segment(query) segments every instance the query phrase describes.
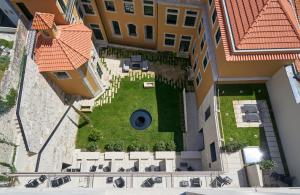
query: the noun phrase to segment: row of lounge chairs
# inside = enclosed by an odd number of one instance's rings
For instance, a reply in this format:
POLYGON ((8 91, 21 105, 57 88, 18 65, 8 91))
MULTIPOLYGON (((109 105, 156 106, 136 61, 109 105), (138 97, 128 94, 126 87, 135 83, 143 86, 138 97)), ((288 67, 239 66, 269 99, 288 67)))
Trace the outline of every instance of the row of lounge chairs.
MULTIPOLYGON (((48 179, 46 175, 41 175, 40 177, 35 179, 29 180, 29 182, 24 186, 27 188, 35 188, 39 186, 39 185, 43 183, 48 179)), ((57 177, 50 181, 51 188, 52 187, 58 187, 71 181, 71 177, 69 176, 65 176, 63 177, 57 177)))

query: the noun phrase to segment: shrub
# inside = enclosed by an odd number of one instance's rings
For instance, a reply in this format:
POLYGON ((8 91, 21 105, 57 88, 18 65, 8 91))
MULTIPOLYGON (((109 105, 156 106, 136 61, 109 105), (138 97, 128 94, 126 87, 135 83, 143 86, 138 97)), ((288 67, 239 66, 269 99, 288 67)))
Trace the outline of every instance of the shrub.
POLYGON ((0 71, 4 72, 8 67, 8 66, 10 62, 10 58, 7 56, 1 56, 0 59, 0 71))
POLYGON ((221 147, 222 150, 228 152, 228 153, 232 153, 242 149, 247 146, 246 145, 245 143, 242 143, 235 141, 231 142, 230 142, 225 145, 221 147))
POLYGON ((124 143, 122 142, 118 142, 116 143, 115 143, 113 147, 114 149, 114 151, 118 152, 119 151, 123 151, 124 149, 124 143))
POLYGON ((176 143, 175 145, 174 141, 169 141, 171 142, 167 142, 166 145, 166 151, 175 151, 176 149, 176 143))
POLYGON ((0 39, 0 45, 8 48, 12 49, 14 41, 13 43, 13 41, 9 41, 4 39, 0 39))
POLYGON ((114 151, 114 144, 113 143, 109 143, 104 146, 105 151, 110 152, 110 151, 114 151))
POLYGON ((9 92, 6 96, 6 104, 8 108, 11 108, 15 105, 17 97, 17 91, 15 89, 11 88, 9 92))
POLYGON ((102 135, 101 131, 98 130, 93 128, 92 130, 91 128, 89 135, 88 136, 88 140, 91 141, 97 142, 98 141, 101 139, 102 135))
POLYGON ((141 144, 139 148, 139 151, 148 151, 149 150, 149 146, 146 144, 141 144))
POLYGON ((92 141, 90 142, 89 142, 87 146, 87 150, 91 152, 95 152, 98 148, 97 142, 92 141))
POLYGON ((161 141, 159 142, 157 142, 154 146, 154 151, 165 151, 166 150, 166 146, 165 142, 161 141))
POLYGON ((133 142, 133 143, 129 145, 127 149, 129 150, 127 151, 139 151, 140 146, 139 145, 137 142, 133 142))
POLYGON ((273 170, 277 165, 275 161, 271 160, 264 160, 259 163, 261 169, 264 170, 273 170))

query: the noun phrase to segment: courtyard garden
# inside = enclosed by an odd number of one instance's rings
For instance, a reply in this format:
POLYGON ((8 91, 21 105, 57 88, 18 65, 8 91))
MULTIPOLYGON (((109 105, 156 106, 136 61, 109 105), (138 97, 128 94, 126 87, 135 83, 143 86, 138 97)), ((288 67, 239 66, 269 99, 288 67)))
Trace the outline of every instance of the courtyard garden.
MULTIPOLYGON (((220 113, 222 121, 223 132, 222 132, 225 143, 236 142, 241 143, 248 146, 259 146, 264 147, 265 141, 264 131, 262 127, 237 127, 234 111, 233 104, 233 100, 266 100, 270 111, 271 109, 268 93, 265 84, 225 84, 221 85, 218 85, 219 101, 220 109, 220 113)), ((274 120, 272 116, 270 117, 274 120)))
POLYGON ((76 148, 86 149, 92 151, 99 149, 102 151, 142 151, 165 150, 174 150, 181 151, 183 148, 183 141, 181 127, 181 122, 183 117, 182 106, 182 90, 160 81, 153 78, 143 78, 140 80, 130 81, 129 77, 126 77, 121 80, 120 87, 117 93, 110 103, 95 107, 92 113, 87 113, 85 119, 81 118, 79 128, 77 135, 76 148), (147 111, 151 114, 152 121, 149 127, 143 130, 138 130, 132 127, 130 120, 132 113, 140 108, 147 111), (155 82, 155 88, 143 88, 144 82, 155 82))

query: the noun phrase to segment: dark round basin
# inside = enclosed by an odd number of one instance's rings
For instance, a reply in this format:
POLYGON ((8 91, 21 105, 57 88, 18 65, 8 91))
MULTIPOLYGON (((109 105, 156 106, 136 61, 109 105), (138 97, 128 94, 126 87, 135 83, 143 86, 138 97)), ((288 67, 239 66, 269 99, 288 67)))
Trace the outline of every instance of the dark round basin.
POLYGON ((143 109, 138 109, 131 114, 130 121, 132 127, 138 130, 143 130, 149 127, 152 121, 152 119, 151 114, 147 111, 143 109))

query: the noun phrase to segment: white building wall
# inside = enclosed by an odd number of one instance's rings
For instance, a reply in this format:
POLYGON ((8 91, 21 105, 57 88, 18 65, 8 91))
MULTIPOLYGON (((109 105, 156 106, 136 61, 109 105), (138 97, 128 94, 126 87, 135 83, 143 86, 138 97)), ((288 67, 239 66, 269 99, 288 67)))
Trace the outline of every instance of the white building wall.
POLYGON ((201 152, 202 163, 202 167, 204 171, 221 171, 222 169, 219 140, 218 130, 217 123, 218 121, 216 120, 217 116, 217 113, 215 103, 215 91, 214 84, 209 91, 209 92, 201 105, 198 109, 199 125, 199 131, 202 127, 203 128, 205 149, 201 152), (217 155, 217 160, 214 162, 211 161, 210 144, 212 143, 215 142, 216 153, 217 155), (207 119, 209 120, 205 121, 205 113, 206 109, 210 106, 211 110, 211 116, 207 119))
POLYGON ((295 186, 300 186, 300 122, 299 124, 300 117, 300 104, 296 103, 288 77, 285 68, 281 68, 267 83, 267 86, 269 94, 279 133, 282 145, 286 159, 290 174, 296 177, 295 182, 295 186))

